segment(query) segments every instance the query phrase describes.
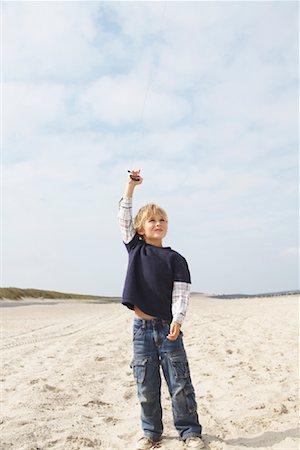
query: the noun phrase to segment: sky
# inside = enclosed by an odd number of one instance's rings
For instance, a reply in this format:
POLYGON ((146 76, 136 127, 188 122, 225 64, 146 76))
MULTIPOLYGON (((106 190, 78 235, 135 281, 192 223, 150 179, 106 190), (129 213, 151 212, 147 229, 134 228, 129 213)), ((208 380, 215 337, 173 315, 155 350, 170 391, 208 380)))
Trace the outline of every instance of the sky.
POLYGON ((94 295, 121 296, 128 258, 120 233, 117 219, 118 203, 127 182, 127 169, 140 169, 144 180, 135 190, 133 201, 134 213, 147 202, 156 202, 168 212, 170 229, 164 243, 183 255, 189 264, 193 291, 215 294, 274 292, 299 288, 298 184, 299 94, 298 66, 299 6, 297 1, 121 2, 6 2, 2 4, 2 160, 1 285, 7 287, 33 288, 94 295))

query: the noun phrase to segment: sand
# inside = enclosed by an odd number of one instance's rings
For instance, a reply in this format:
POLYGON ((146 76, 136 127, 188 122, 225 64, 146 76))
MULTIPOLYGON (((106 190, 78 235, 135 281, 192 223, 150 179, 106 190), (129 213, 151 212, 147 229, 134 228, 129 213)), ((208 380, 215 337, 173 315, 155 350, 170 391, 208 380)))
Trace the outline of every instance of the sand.
MULTIPOLYGON (((99 304, 89 301, 76 300, 44 301, 26 299, 18 302, 1 301, 1 416, 0 420, 1 450, 17 450, 134 449, 137 438, 141 435, 138 404, 134 379, 129 365, 132 357, 131 333, 133 313, 119 304, 99 304)), ((198 403, 198 410, 207 450, 258 450, 271 449, 290 450, 299 448, 298 429, 298 298, 294 296, 225 300, 197 296, 191 299, 188 314, 182 329, 198 403)), ((164 382, 162 392, 165 428, 160 449, 184 449, 173 425, 169 396, 164 382)))

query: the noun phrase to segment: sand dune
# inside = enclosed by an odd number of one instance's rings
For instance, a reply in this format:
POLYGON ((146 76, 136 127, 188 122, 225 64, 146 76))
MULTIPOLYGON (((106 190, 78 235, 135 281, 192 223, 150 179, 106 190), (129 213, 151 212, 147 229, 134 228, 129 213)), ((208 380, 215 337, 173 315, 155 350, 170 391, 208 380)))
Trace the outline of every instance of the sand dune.
MULTIPOLYGON (((79 300, 42 301, 28 299, 28 303, 4 301, 0 303, 1 319, 1 416, 0 420, 1 450, 17 450, 134 449, 136 440, 140 436, 139 411, 134 380, 129 365, 132 357, 131 332, 133 314, 119 304, 101 304, 79 300)), ((298 355, 297 351, 298 321, 298 298, 294 296, 266 298, 223 300, 197 296, 192 298, 183 331, 198 403, 198 409, 207 450, 258 450, 271 449, 290 450, 299 448, 297 425, 298 419, 298 355)), ((169 396, 164 382, 162 395, 165 429, 161 449, 184 449, 172 424, 169 396)))

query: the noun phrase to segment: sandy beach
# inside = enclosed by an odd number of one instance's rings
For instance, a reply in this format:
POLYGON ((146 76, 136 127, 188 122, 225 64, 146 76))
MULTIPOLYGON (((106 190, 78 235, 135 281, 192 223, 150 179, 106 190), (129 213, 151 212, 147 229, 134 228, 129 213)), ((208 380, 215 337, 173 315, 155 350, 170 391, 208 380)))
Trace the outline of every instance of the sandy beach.
MULTIPOLYGON (((134 449, 137 438, 141 435, 139 413, 135 382, 129 365, 132 357, 132 339, 131 334, 133 313, 118 304, 103 304, 92 301, 72 300, 41 300, 25 299, 20 301, 1 301, 1 416, 0 420, 1 450, 21 450, 134 449)), ((182 329, 197 399, 199 416, 207 449, 216 450, 294 450, 299 449, 298 424, 298 297, 294 296, 226 300, 196 296, 191 299, 188 314, 182 329)), ((164 381, 162 393, 164 417, 164 435, 159 449, 184 449, 173 426, 169 395, 164 381)))

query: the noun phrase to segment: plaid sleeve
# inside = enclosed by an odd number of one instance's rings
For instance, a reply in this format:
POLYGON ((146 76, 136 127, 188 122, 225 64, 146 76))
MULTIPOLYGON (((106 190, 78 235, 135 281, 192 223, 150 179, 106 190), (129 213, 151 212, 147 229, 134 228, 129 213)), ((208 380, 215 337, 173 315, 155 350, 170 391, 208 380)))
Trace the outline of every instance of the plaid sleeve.
POLYGON ((133 226, 132 213, 132 199, 130 198, 122 198, 119 202, 119 210, 118 214, 119 224, 123 241, 126 244, 130 242, 133 238, 135 234, 135 230, 133 226))
POLYGON ((184 320, 186 313, 189 301, 190 295, 190 287, 191 287, 190 283, 185 282, 181 282, 175 281, 173 285, 172 300, 172 309, 173 321, 178 322, 176 323, 182 324, 184 320))

